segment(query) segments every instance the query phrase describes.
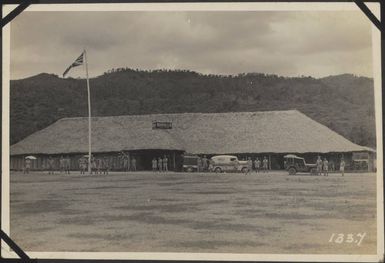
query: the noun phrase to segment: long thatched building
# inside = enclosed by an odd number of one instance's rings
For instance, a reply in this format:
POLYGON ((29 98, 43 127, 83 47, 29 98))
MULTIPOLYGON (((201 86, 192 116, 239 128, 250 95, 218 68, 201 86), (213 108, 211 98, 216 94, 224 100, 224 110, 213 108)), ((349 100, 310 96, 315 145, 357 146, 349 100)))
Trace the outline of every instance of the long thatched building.
MULTIPOLYGON (((218 154, 232 154, 237 155, 241 158, 250 157, 255 158, 269 156, 271 169, 278 169, 283 167, 283 156, 288 153, 293 153, 305 156, 308 161, 313 161, 320 154, 338 162, 342 154, 347 159, 351 159, 354 153, 372 156, 373 149, 355 144, 333 131, 296 110, 282 111, 219 113, 199 113, 161 114, 126 116, 98 117, 92 117, 92 152, 97 157, 108 157, 113 169, 122 169, 122 160, 118 158, 118 153, 124 151, 131 157, 136 157, 138 169, 144 170, 151 169, 151 158, 167 155, 169 160, 171 169, 177 170, 181 167, 184 153, 189 153, 210 156, 218 154)), ((11 169, 21 169, 25 155, 33 155, 38 158, 33 163, 33 169, 44 169, 47 165, 47 157, 51 156, 58 160, 60 156, 67 156, 71 158, 71 169, 78 169, 78 159, 88 152, 88 118, 64 118, 11 146, 11 169)))

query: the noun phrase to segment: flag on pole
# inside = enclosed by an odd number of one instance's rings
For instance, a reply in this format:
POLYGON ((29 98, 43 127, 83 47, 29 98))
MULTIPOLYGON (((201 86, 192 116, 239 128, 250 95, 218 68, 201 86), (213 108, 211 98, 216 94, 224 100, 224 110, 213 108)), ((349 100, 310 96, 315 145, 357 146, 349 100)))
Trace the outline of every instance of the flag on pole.
POLYGON ((69 71, 72 68, 78 66, 83 65, 84 57, 84 51, 71 65, 67 68, 63 74, 63 77, 65 77, 65 76, 69 71))

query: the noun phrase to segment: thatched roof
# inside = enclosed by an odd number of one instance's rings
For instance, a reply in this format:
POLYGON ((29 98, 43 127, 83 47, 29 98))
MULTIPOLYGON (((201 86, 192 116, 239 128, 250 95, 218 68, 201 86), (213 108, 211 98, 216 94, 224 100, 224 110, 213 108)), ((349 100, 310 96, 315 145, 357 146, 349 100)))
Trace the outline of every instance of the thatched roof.
MULTIPOLYGON (((371 149, 353 143, 326 127, 295 110, 288 111, 245 112, 229 113, 195 113, 142 115, 128 116, 92 117, 92 152, 112 152, 126 150, 157 149, 180 150, 197 154, 256 153, 298 153, 317 152, 321 153, 334 152, 366 151, 371 149), (172 129, 152 129, 152 121, 165 122, 172 122, 172 129)), ((11 155, 33 154, 87 153, 88 149, 88 118, 63 118, 48 127, 33 134, 21 141, 11 146, 11 155)))

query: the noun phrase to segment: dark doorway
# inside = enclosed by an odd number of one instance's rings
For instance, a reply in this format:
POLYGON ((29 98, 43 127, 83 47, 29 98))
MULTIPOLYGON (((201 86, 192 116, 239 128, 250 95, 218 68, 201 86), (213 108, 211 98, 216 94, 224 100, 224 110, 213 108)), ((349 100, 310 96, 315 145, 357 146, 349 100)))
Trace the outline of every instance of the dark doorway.
POLYGON ((168 162, 168 169, 171 171, 178 171, 179 164, 181 158, 180 157, 183 153, 183 151, 162 150, 160 149, 153 149, 151 150, 146 150, 130 151, 130 156, 132 157, 130 158, 135 157, 137 161, 137 169, 140 170, 146 170, 151 171, 152 169, 152 162, 153 158, 157 158, 158 159, 159 157, 164 158, 164 156, 167 156, 168 162))

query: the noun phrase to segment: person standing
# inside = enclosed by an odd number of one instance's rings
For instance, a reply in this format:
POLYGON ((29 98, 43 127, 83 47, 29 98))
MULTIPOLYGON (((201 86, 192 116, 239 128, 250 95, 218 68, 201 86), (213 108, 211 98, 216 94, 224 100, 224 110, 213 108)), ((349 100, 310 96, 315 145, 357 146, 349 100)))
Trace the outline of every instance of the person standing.
POLYGON ((202 158, 200 157, 198 157, 197 162, 197 164, 198 172, 202 172, 203 168, 202 158))
POLYGON ((157 160, 158 159, 154 158, 152 160, 152 168, 153 172, 156 172, 157 168, 157 160))
POLYGON ((166 173, 168 170, 168 159, 166 155, 164 155, 163 162, 163 169, 166 173))
POLYGON ((162 158, 160 157, 158 157, 158 162, 157 163, 158 167, 158 171, 161 172, 162 172, 162 158))
POLYGON ((264 172, 268 173, 268 161, 266 155, 263 160, 263 168, 264 172))
POLYGON ((64 172, 65 168, 65 160, 63 156, 61 156, 59 160, 59 163, 60 173, 64 172))
POLYGON ((129 170, 129 162, 127 156, 123 156, 123 168, 125 172, 128 172, 129 170))
POLYGON ((104 170, 103 165, 103 160, 99 158, 97 159, 96 160, 96 168, 97 172, 95 173, 99 174, 102 174, 103 168, 104 170))
POLYGON ((204 155, 202 159, 202 169, 205 173, 208 169, 208 158, 207 160, 206 155, 204 155))
POLYGON ((329 160, 330 171, 333 172, 335 171, 335 164, 333 160, 331 160, 330 162, 329 160))
POLYGON ((252 171, 253 161, 252 163, 251 157, 248 157, 247 163, 248 167, 246 174, 253 172, 252 171))
POLYGON ((103 170, 103 174, 108 175, 109 173, 109 161, 107 157, 105 156, 102 161, 103 170))
POLYGON ((214 163, 212 159, 210 159, 212 158, 208 159, 208 168, 209 172, 212 172, 213 170, 214 163))
POLYGON ((261 162, 260 161, 258 157, 257 157, 255 161, 254 160, 254 164, 256 171, 256 173, 259 173, 260 169, 261 162))
POLYGON ((328 176, 328 171, 329 167, 328 164, 328 160, 325 158, 324 157, 323 166, 324 176, 328 176))
POLYGON ((87 162, 85 158, 83 157, 81 157, 78 162, 79 162, 79 166, 80 174, 85 174, 85 172, 87 168, 87 162))
POLYGON ((25 158, 25 168, 24 173, 29 174, 29 173, 31 166, 31 161, 28 157, 26 160, 25 158))
POLYGON ((70 174, 70 158, 68 155, 64 160, 64 164, 65 172, 66 174, 70 174))
POLYGON ((96 175, 97 172, 96 169, 96 162, 95 157, 92 156, 91 159, 91 165, 90 163, 91 167, 91 175, 94 171, 96 175))
POLYGON ((105 171, 104 158, 104 157, 97 159, 97 169, 100 175, 101 174, 105 174, 104 171, 105 171))
POLYGON ((120 151, 120 157, 123 161, 123 171, 126 172, 130 171, 130 160, 128 154, 126 154, 126 153, 122 151, 121 153, 120 151))
POLYGON ((82 174, 82 158, 81 156, 78 160, 78 166, 80 174, 82 174))
POLYGON ((345 162, 343 157, 342 156, 340 163, 340 169, 342 176, 344 176, 345 162))
POLYGON ((54 160, 51 155, 50 157, 49 155, 48 162, 48 174, 54 174, 54 160))
POLYGON ((131 164, 132 171, 136 171, 136 161, 135 157, 132 157, 131 164))
POLYGON ((322 167, 323 163, 321 157, 319 156, 318 155, 316 163, 317 167, 317 175, 320 175, 318 176, 322 175, 322 167))

